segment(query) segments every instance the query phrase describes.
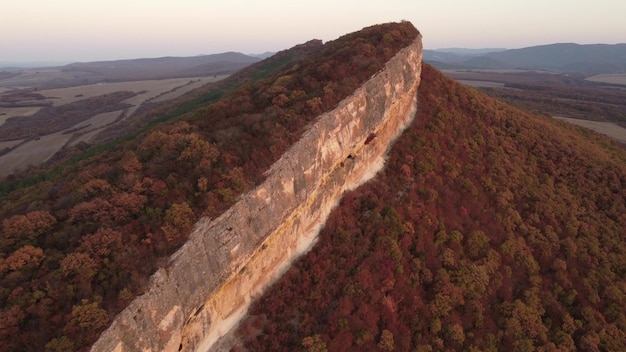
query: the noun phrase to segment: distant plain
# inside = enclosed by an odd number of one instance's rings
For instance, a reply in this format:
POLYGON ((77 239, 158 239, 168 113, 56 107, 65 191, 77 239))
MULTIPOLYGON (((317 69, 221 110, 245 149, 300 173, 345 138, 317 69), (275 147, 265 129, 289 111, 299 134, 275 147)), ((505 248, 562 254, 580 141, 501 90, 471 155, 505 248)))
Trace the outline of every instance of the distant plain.
POLYGON ((239 53, 228 53, 199 57, 146 59, 74 64, 61 67, 41 68, 30 68, 0 72, 0 179, 13 173, 45 162, 65 148, 74 146, 82 142, 88 145, 101 133, 119 123, 132 119, 141 107, 152 106, 177 98, 195 89, 220 80, 248 65, 259 60, 239 53))
MULTIPOLYGON (((137 93, 133 97, 123 100, 122 104, 129 104, 126 108, 94 115, 62 131, 36 137, 17 140, 0 139, 0 151, 5 150, 0 156, 0 177, 4 177, 12 172, 45 162, 64 147, 75 145, 80 142, 89 143, 92 138, 108 127, 133 115, 142 104, 151 102, 155 103, 176 98, 192 90, 208 83, 217 81, 227 76, 182 78, 159 80, 152 80, 112 83, 102 83, 80 86, 37 91, 41 95, 45 97, 44 102, 50 102, 52 106, 61 106, 85 99, 92 98, 112 93, 126 91, 137 93)), ((8 118, 22 118, 34 115, 46 106, 26 106, 24 107, 0 107, 0 129, 8 118)))

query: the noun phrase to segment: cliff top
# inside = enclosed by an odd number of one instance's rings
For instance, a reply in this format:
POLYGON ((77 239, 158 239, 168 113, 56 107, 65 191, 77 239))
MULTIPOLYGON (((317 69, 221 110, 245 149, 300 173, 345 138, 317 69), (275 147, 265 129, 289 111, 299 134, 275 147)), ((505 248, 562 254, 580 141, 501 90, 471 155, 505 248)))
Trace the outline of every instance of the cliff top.
POLYGON ((130 134, 109 143, 91 147, 83 145, 69 154, 74 157, 51 170, 31 171, 3 183, 0 188, 2 225, 0 235, 0 342, 7 350, 80 350, 90 345, 118 312, 136 296, 144 292, 149 276, 185 241, 192 226, 200 216, 216 217, 233 203, 239 195, 263 180, 265 171, 303 132, 308 124, 320 114, 333 108, 375 73, 396 53, 414 41, 419 33, 409 22, 372 26, 324 44, 314 41, 277 54, 246 69, 219 84, 205 87, 172 103, 149 110, 144 114, 144 124, 130 134))

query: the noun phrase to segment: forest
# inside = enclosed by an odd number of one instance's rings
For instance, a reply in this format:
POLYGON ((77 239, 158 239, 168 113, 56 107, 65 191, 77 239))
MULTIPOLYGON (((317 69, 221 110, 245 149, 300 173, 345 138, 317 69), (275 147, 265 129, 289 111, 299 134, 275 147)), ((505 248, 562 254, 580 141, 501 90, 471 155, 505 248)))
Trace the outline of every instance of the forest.
MULTIPOLYGON (((31 170, 8 178, 0 186, 0 344, 6 351, 83 351, 88 349, 115 316, 136 296, 145 292, 150 274, 167 264, 167 257, 183 244, 197 219, 217 216, 235 202, 238 196, 263 180, 264 173, 303 132, 309 122, 321 113, 330 110, 379 70, 401 49, 412 43, 419 33, 409 22, 372 26, 324 44, 314 41, 287 50, 245 69, 219 85, 200 89, 173 104, 159 106, 145 113, 144 124, 103 145, 79 145, 50 169, 31 170)), ((66 111, 67 118, 80 118, 78 112, 66 111)))
POLYGON ((238 342, 231 351, 453 351, 617 351, 626 349, 626 152, 623 147, 594 132, 520 110, 457 83, 425 63, 419 93, 419 110, 413 123, 394 144, 384 169, 373 181, 345 195, 320 234, 319 242, 255 303, 235 334, 238 342))

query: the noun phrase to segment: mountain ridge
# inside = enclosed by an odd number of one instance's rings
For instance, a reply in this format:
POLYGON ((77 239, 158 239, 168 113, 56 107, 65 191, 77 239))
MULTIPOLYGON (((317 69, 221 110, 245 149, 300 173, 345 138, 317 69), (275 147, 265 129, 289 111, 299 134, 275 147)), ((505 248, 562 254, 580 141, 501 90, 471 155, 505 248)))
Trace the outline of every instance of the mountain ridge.
POLYGON ((626 73, 626 44, 593 44, 555 43, 528 47, 517 49, 500 50, 480 55, 461 54, 457 51, 452 53, 444 51, 433 50, 425 51, 426 60, 441 68, 474 69, 520 69, 545 70, 559 72, 577 72, 589 74, 610 73, 626 73))
POLYGON ((250 191, 216 220, 203 219, 186 244, 173 256, 168 266, 154 275, 150 290, 117 317, 114 323, 93 347, 91 351, 108 351, 114 345, 122 344, 132 350, 150 348, 206 351, 225 334, 260 292, 283 271, 294 256, 306 251, 315 238, 327 215, 345 190, 353 188, 370 178, 382 165, 388 142, 396 137, 414 115, 416 91, 419 79, 421 49, 419 38, 387 62, 386 67, 361 86, 335 109, 316 118, 299 141, 292 146, 267 172, 268 177, 259 187, 250 191), (204 262, 197 259, 210 250, 214 259, 204 262), (170 336, 159 335, 160 330, 173 331, 170 336))
POLYGON ((321 181, 332 190, 342 189, 359 162, 381 162, 370 150, 384 151, 392 137, 376 125, 391 112, 391 130, 402 124, 415 96, 408 87, 420 79, 418 115, 388 156, 389 165, 374 182, 348 194, 323 228, 317 246, 260 299, 241 326, 240 343, 252 350, 346 350, 517 349, 621 350, 626 344, 626 318, 619 308, 626 304, 624 230, 626 226, 626 157, 622 148, 602 136, 516 109, 453 82, 428 65, 417 66, 416 55, 418 31, 408 22, 368 27, 325 44, 314 40, 249 66, 214 86, 201 88, 155 113, 154 125, 91 151, 29 185, 17 185, 2 198, 0 237, 0 342, 9 350, 85 351, 129 301, 131 307, 103 337, 95 350, 190 349, 208 345, 221 334, 220 319, 238 317, 240 302, 249 303, 258 292, 254 275, 274 274, 276 258, 301 248, 286 228, 300 236, 321 225, 313 211, 327 210, 334 192, 308 188, 321 181), (212 286, 228 282, 210 297, 198 295, 177 304, 213 274, 212 286), (270 167, 301 137, 325 142, 302 147, 303 155, 287 154, 278 167, 270 167), (263 236, 276 227, 296 245, 263 236), (291 216, 278 210, 299 203, 306 204, 291 216), (305 133, 323 115, 328 125, 305 133), (231 263, 227 270, 193 271, 204 266, 217 267, 231 263), (391 71, 383 69, 396 55, 403 55, 391 71), (234 222, 214 226, 222 213, 234 222), (128 327, 151 336, 137 339, 128 327), (197 230, 191 242, 187 237, 195 224, 197 230), (395 92, 404 92, 403 99, 391 99, 395 92), (344 114, 323 114, 339 107, 344 114), (141 298, 157 297, 142 307, 141 298), (377 79, 373 87, 364 88, 370 79, 377 79), (204 231, 209 223, 218 232, 204 231))
POLYGON ((626 151, 619 145, 596 133, 514 108, 445 77, 442 73, 425 63, 419 90, 419 108, 415 119, 393 146, 386 166, 372 181, 347 194, 331 215, 315 247, 288 270, 255 304, 235 335, 234 350, 288 351, 300 348, 306 351, 381 350, 387 351, 478 350, 623 350, 626 345, 626 319, 621 308, 626 301, 624 262, 626 250, 626 151))
MULTIPOLYGON (((160 268, 167 268, 168 257, 184 244, 198 219, 216 218, 236 202, 240 196, 264 181, 268 169, 305 131, 321 113, 331 111, 383 68, 390 59, 413 42, 420 34, 409 22, 371 26, 323 44, 314 40, 252 65, 213 85, 197 89, 186 96, 148 113, 151 121, 139 130, 99 146, 76 150, 76 157, 41 175, 34 172, 4 187, 0 213, 2 224, 0 236, 0 314, 2 346, 10 350, 86 350, 124 307, 149 288, 148 277, 160 268)), ((156 323, 165 327, 199 308, 189 301, 168 319, 156 323)), ((401 108, 392 104, 371 102, 377 112, 401 108)), ((403 87, 399 86, 375 86, 384 95, 403 87)), ((164 342, 159 340, 140 341, 130 338, 129 344, 164 342)), ((212 249, 200 256, 213 264, 212 249)), ((368 120, 343 119, 360 127, 368 120)), ((176 339, 169 332, 161 332, 158 339, 176 339)), ((418 79, 418 75, 406 74, 406 81, 418 79)), ((223 280, 229 273, 213 273, 223 280)), ((385 115, 373 114, 377 120, 385 115)), ((316 159, 302 158, 308 162, 316 159)))

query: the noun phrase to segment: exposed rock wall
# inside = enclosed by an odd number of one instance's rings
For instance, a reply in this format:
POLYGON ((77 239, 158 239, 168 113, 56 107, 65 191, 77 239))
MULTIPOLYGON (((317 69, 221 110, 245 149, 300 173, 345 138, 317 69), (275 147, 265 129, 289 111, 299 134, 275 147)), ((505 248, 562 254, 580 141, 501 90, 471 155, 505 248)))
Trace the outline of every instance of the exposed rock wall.
POLYGON ((120 314, 92 347, 92 351, 208 351, 215 342, 238 322, 254 298, 285 270, 294 257, 310 248, 332 208, 336 205, 344 191, 354 188, 371 178, 382 166, 390 144, 410 122, 415 113, 417 88, 420 80, 422 53, 421 36, 413 44, 402 50, 386 64, 386 68, 374 76, 331 112, 321 115, 300 140, 273 165, 265 182, 244 196, 231 208, 215 220, 203 219, 198 222, 187 243, 171 257, 168 265, 153 275, 148 292, 137 298, 120 314))

